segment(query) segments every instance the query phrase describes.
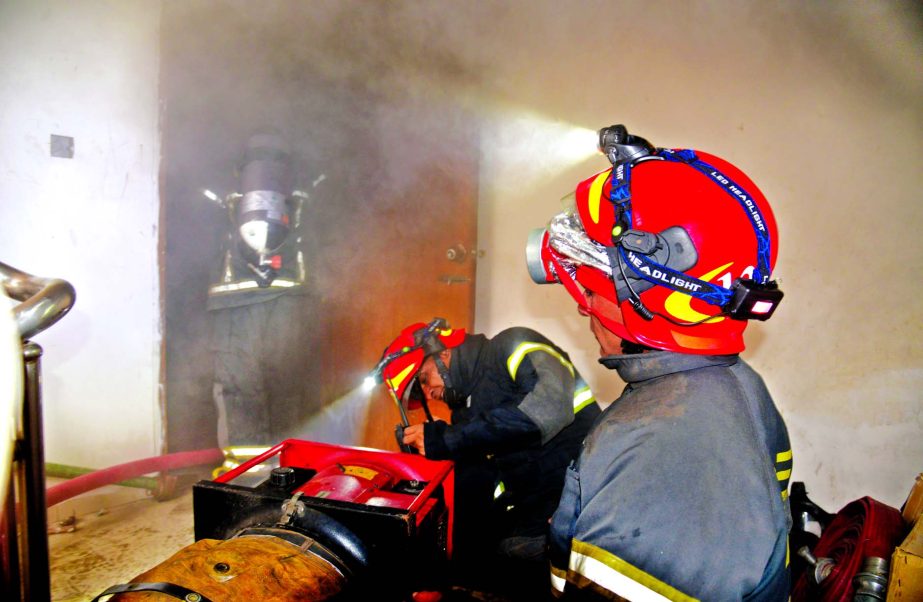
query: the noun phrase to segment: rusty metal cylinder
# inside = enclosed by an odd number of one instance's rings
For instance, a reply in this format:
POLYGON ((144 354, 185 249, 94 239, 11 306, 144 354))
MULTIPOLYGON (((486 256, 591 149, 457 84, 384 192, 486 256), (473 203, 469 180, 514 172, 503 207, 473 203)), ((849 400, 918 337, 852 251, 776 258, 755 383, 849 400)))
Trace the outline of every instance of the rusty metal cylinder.
MULTIPOLYGON (((174 585, 189 591, 185 599, 198 601, 255 600, 266 602, 329 600, 348 586, 348 572, 336 556, 311 538, 285 529, 265 528, 226 540, 202 539, 184 548, 162 563, 140 575, 124 586, 115 586, 106 592, 125 591, 134 585, 144 587, 159 584, 174 585)), ((163 594, 150 590, 116 594, 109 600, 127 602, 155 602, 166 599, 163 594)))

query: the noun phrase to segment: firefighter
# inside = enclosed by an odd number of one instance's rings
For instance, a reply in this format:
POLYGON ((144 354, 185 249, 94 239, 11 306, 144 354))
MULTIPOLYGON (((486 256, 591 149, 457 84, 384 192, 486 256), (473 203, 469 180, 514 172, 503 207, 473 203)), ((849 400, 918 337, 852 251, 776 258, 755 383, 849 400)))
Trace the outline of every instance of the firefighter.
POLYGON ((560 281, 574 297, 600 347, 601 363, 616 372, 628 384, 621 396, 609 405, 588 435, 578 462, 569 469, 561 502, 553 518, 550 539, 553 587, 567 599, 683 600, 787 600, 789 592, 787 537, 791 521, 787 496, 792 454, 785 424, 759 375, 738 355, 744 348, 743 333, 750 319, 768 319, 783 296, 769 276, 777 254, 777 227, 768 202, 750 179, 730 163, 700 151, 658 149, 618 125, 600 130, 600 146, 614 166, 577 185, 575 207, 551 219, 548 229, 532 233, 528 258, 533 278, 541 282, 560 281))
POLYGON ((228 226, 217 271, 208 290, 207 308, 212 317, 212 349, 214 356, 214 376, 213 393, 219 416, 219 441, 228 453, 243 446, 267 446, 298 433, 297 428, 318 406, 317 400, 307 397, 305 383, 314 381, 316 359, 303 352, 316 347, 312 313, 318 297, 308 286, 301 217, 305 194, 296 191, 292 155, 288 142, 275 130, 265 129, 249 137, 240 170, 241 193, 228 195, 220 204, 227 210, 228 226))
POLYGON ((591 391, 565 352, 535 330, 522 327, 508 328, 492 338, 451 328, 438 318, 429 324, 417 323, 406 328, 384 352, 382 376, 387 387, 401 400, 442 401, 451 409, 451 424, 436 420, 405 428, 402 441, 430 459, 448 459, 456 461, 454 557, 460 578, 474 586, 497 590, 511 585, 514 598, 534 600, 547 592, 545 549, 548 522, 559 500, 566 468, 577 455, 582 440, 600 412, 591 391))

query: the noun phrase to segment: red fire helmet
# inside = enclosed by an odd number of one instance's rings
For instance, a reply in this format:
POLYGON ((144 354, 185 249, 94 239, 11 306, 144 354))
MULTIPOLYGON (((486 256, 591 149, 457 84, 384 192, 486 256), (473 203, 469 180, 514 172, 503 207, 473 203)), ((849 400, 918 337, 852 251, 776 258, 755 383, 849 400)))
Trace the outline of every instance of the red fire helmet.
POLYGON ((444 320, 437 318, 428 324, 424 323, 416 323, 404 328, 395 340, 390 343, 383 353, 381 363, 381 377, 386 386, 400 399, 404 398, 426 358, 443 350, 459 346, 465 340, 465 329, 451 329, 444 320))
POLYGON ((586 306, 585 297, 575 283, 618 304, 622 315, 600 320, 620 338, 658 349, 697 354, 732 354, 744 350, 743 332, 749 319, 767 319, 782 295, 768 279, 778 252, 778 235, 774 216, 763 194, 742 171, 721 158, 698 151, 660 151, 632 165, 628 178, 616 165, 577 184, 574 209, 554 217, 547 230, 534 232, 527 251, 530 271, 535 282, 562 282, 581 305, 586 306), (747 298, 747 312, 729 312, 728 307, 739 303, 739 292, 749 286, 771 291, 772 301, 759 300, 760 294, 747 298), (613 172, 617 171, 616 194, 612 194, 613 172), (618 197, 630 198, 630 204, 619 204, 618 197), (656 250, 657 263, 646 261, 654 256, 656 250))

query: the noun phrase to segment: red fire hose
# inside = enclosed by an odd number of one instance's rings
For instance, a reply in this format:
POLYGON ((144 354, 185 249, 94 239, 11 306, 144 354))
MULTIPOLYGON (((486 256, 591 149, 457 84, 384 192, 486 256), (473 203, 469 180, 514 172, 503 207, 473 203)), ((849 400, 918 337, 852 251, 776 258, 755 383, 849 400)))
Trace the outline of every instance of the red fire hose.
POLYGON ((796 583, 791 596, 792 601, 844 602, 853 600, 854 588, 853 580, 866 557, 876 557, 890 559, 895 546, 899 543, 906 529, 899 510, 868 497, 863 497, 844 506, 824 530, 812 553, 817 558, 830 558, 835 563, 828 576, 818 585, 814 584, 808 576, 809 571, 802 575, 796 583))
POLYGON ((180 452, 138 460, 117 465, 86 474, 48 488, 46 494, 46 503, 49 507, 83 493, 103 486, 117 483, 146 474, 208 464, 220 464, 224 458, 222 451, 217 448, 203 450, 180 452))

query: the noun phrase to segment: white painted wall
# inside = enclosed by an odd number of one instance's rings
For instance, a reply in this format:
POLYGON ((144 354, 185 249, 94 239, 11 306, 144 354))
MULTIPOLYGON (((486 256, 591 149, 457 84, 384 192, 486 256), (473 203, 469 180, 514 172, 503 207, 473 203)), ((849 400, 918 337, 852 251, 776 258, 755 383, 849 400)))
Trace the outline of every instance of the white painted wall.
POLYGON ((33 339, 44 348, 42 367, 47 461, 100 468, 159 453, 160 437, 158 386, 160 365, 159 300, 157 253, 159 141, 158 124, 158 51, 159 3, 140 0, 82 0, 77 3, 47 0, 3 0, 0 9, 0 261, 39 276, 64 278, 77 288, 75 309, 57 324, 33 339), (75 138, 75 156, 71 159, 50 157, 49 146, 51 133, 75 138))
POLYGON ((697 147, 731 159, 753 178, 773 204, 782 237, 777 272, 787 297, 771 321, 749 326, 747 358, 763 375, 787 421, 796 455, 793 479, 805 481, 813 499, 831 511, 865 494, 899 507, 923 466, 923 317, 921 266, 923 262, 923 101, 923 30, 919 8, 908 2, 822 3, 784 2, 582 2, 562 12, 556 3, 518 3, 509 10, 516 19, 495 24, 504 39, 483 42, 482 56, 514 54, 520 59, 498 63, 494 84, 504 90, 507 103, 484 140, 479 246, 488 251, 477 272, 477 329, 492 333, 512 323, 534 326, 568 349, 601 398, 614 399, 622 387, 616 375, 595 364, 595 343, 563 287, 532 285, 524 268, 523 250, 527 233, 560 209, 557 200, 579 181, 608 165, 602 157, 563 167, 541 153, 561 154, 553 139, 570 126, 597 128, 619 121, 660 146, 697 147))

